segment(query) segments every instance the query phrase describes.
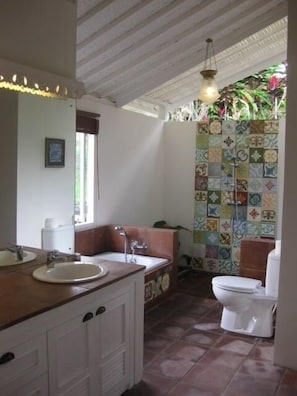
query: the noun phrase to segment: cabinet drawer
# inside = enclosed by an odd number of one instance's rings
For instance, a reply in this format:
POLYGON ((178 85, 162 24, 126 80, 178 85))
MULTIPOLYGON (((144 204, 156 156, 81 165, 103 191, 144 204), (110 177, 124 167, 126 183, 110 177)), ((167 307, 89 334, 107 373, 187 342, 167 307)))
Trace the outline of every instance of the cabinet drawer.
POLYGON ((0 345, 0 394, 8 394, 12 392, 36 378, 47 371, 47 359, 46 338, 45 334, 21 344, 11 347, 4 345, 0 345), (8 356, 8 360, 4 358, 8 356))

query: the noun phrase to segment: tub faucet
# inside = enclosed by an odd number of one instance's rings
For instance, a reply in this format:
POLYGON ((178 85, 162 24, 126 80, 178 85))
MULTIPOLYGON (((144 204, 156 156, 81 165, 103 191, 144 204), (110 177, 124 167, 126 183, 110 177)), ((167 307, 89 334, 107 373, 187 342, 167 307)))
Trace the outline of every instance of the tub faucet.
POLYGON ((13 245, 11 244, 5 249, 13 253, 16 253, 17 259, 18 261, 22 261, 24 257, 24 254, 23 247, 19 245, 13 245))
POLYGON ((128 237, 126 232, 123 227, 124 226, 115 226, 114 229, 120 233, 118 234, 124 238, 124 250, 125 262, 128 262, 127 255, 127 249, 128 237))
POLYGON ((135 249, 139 249, 144 250, 148 248, 148 245, 145 243, 140 244, 137 240, 132 240, 130 246, 132 251, 137 250, 135 249))
POLYGON ((46 264, 48 268, 53 268, 56 262, 62 262, 66 261, 66 257, 60 254, 61 253, 57 250, 53 250, 48 252, 47 253, 47 260, 46 264))

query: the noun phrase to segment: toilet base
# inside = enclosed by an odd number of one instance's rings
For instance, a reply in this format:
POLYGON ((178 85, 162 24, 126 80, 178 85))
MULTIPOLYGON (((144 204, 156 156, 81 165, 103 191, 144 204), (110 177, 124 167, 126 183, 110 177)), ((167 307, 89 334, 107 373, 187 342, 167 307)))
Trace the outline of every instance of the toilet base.
POLYGON ((273 320, 276 304, 274 304, 269 307, 257 309, 256 310, 254 305, 251 313, 249 310, 242 312, 238 312, 232 311, 225 307, 223 309, 221 320, 221 328, 229 331, 252 336, 257 337, 272 337, 274 332, 273 320))

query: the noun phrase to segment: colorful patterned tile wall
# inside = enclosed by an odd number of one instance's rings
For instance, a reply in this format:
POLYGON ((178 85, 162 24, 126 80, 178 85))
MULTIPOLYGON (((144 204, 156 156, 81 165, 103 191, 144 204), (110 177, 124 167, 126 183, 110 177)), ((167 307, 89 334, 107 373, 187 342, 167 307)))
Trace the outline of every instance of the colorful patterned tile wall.
POLYGON ((198 122, 196 134, 195 187, 195 208, 193 236, 197 254, 192 260, 192 268, 211 272, 229 274, 239 274, 240 245, 241 240, 246 237, 261 237, 274 238, 276 230, 278 155, 278 139, 279 125, 277 120, 263 120, 241 121, 227 120, 229 121, 198 122))

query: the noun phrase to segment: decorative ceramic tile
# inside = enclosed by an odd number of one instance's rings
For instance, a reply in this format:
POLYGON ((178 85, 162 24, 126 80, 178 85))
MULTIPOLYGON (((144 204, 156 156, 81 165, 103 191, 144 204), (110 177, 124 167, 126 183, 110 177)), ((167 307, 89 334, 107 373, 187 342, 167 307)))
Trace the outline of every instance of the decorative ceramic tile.
POLYGON ((267 177, 275 178, 277 177, 278 169, 277 164, 264 164, 264 167, 263 176, 269 178, 267 177))
POLYGON ((209 190, 208 193, 208 203, 213 204, 220 204, 221 202, 221 195, 220 191, 213 191, 209 190))
POLYGON ((225 149, 230 149, 235 148, 235 144, 236 138, 235 140, 235 135, 224 135, 222 138, 222 148, 225 149))
POLYGON ((262 198, 262 194, 260 193, 249 193, 248 196, 248 205, 251 206, 256 206, 260 207, 261 205, 262 198))
POLYGON ((276 149, 265 149, 264 152, 264 161, 267 163, 277 163, 278 159, 278 150, 276 149))
POLYGON ((237 178, 237 191, 242 191, 247 192, 248 190, 248 180, 246 179, 241 179, 237 178))
POLYGON ((249 147, 264 147, 264 135, 260 135, 254 134, 249 136, 249 147))
POLYGON ((217 273, 218 271, 218 260, 206 258, 203 263, 203 269, 209 272, 212 272, 217 273))
POLYGON ((263 193, 262 196, 262 209, 269 209, 276 210, 277 206, 277 195, 273 193, 263 193))
POLYGON ((221 187, 222 191, 233 191, 233 178, 231 177, 222 177, 221 180, 221 187))
POLYGON ((195 216, 199 218, 199 217, 206 216, 207 216, 207 204, 199 203, 195 203, 195 216))
POLYGON ((210 204, 208 204, 208 217, 220 217, 220 205, 210 204))
POLYGON ((208 135, 196 135, 196 145, 197 149, 203 149, 208 148, 209 144, 208 139, 209 141, 208 135))
POLYGON ((252 221, 260 221, 261 219, 261 207, 251 207, 249 206, 247 211, 248 215, 247 220, 252 221))
POLYGON ((261 225, 261 236, 266 237, 274 237, 275 235, 275 223, 262 222, 261 225))
POLYGON ((219 229, 220 233, 228 233, 232 232, 232 228, 231 219, 229 218, 221 218, 220 221, 220 227, 219 229))
POLYGON ((196 217, 195 220, 196 220, 194 224, 195 224, 195 228, 194 229, 201 231, 206 231, 207 229, 207 225, 206 227, 207 222, 207 218, 203 217, 196 217))
POLYGON ((262 148, 250 148, 249 151, 249 161, 252 163, 263 163, 263 157, 264 149, 262 148))
MULTIPOLYGON (((210 245, 206 244, 206 248, 205 257, 208 258, 217 259, 218 257, 218 251, 219 249, 217 245, 210 245)), ((207 238, 207 242, 209 239, 210 238, 207 238)))
POLYGON ((234 235, 241 236, 245 236, 246 234, 246 221, 240 220, 234 220, 233 223, 233 231, 234 235))
POLYGON ((201 176, 207 176, 208 174, 208 164, 206 163, 196 163, 195 170, 196 175, 201 176))
POLYGON ((235 134, 236 132, 237 121, 233 120, 227 120, 229 121, 224 121, 222 124, 222 134, 235 134))
POLYGON ((209 162, 208 165, 208 175, 213 177, 218 176, 218 177, 221 176, 221 163, 213 163, 209 162))
POLYGON ((222 126, 220 121, 212 121, 209 126, 209 133, 213 135, 217 135, 222 133, 222 126))
MULTIPOLYGON (((213 218, 211 219, 207 219, 207 230, 213 232, 217 232, 219 227, 219 220, 217 219, 213 219, 213 218)), ((216 239, 217 241, 217 238, 216 239)))
POLYGON ((251 163, 249 165, 249 177, 252 178, 259 178, 259 179, 263 177, 263 163, 259 164, 251 163))
POLYGON ((244 121, 238 121, 236 124, 236 133, 237 135, 244 134, 249 134, 250 132, 250 121, 246 121, 242 120, 244 121))
POLYGON ((199 190, 204 191, 202 190, 206 191, 208 187, 208 181, 207 177, 197 176, 195 178, 195 190, 199 190))
POLYGON ((247 148, 243 148, 239 150, 237 150, 236 155, 237 160, 240 162, 248 162, 249 160, 249 149, 247 148))
POLYGON ((247 163, 240 163, 236 169, 237 175, 238 178, 242 178, 247 179, 249 176, 249 164, 247 163))
POLYGON ((247 221, 247 235, 253 236, 256 237, 260 237, 261 235, 261 222, 255 221, 247 221))
POLYGON ((223 148, 222 151, 222 162, 229 162, 236 156, 236 152, 234 148, 223 148))
POLYGON ((278 136, 277 134, 273 134, 267 133, 264 137, 264 148, 278 148, 278 136))
MULTIPOLYGON (((226 218, 231 218, 231 217, 233 213, 233 207, 230 205, 221 204, 221 217, 226 218)), ((226 193, 221 193, 224 194, 226 193)), ((228 201, 230 201, 229 199, 228 201)))
POLYGON ((207 163, 208 161, 208 149, 199 149, 201 148, 197 149, 196 150, 195 162, 207 163))
POLYGON ((261 192, 262 190, 262 183, 263 179, 261 178, 252 178, 248 179, 249 192, 261 192))
POLYGON ((264 132, 264 122, 261 120, 252 120, 250 123, 250 133, 253 134, 263 134, 264 132))
MULTIPOLYGON (((231 246, 232 242, 232 237, 231 233, 223 232, 224 233, 220 233, 220 237, 219 241, 220 245, 229 246, 231 246)), ((225 258, 226 260, 226 257, 218 256, 221 258, 225 258)))
POLYGON ((193 268, 201 269, 212 272, 229 273, 234 275, 239 273, 240 249, 242 239, 248 237, 275 237, 275 229, 277 202, 278 122, 262 121, 239 121, 229 120, 221 122, 216 121, 208 125, 204 123, 197 127, 196 151, 195 186, 194 249, 196 255, 191 264, 193 268), (233 166, 233 157, 237 159, 238 167, 233 166))
POLYGON ((274 222, 276 221, 276 211, 274 210, 262 210, 261 215, 261 221, 274 222))
POLYGON ((202 191, 196 190, 195 193, 195 201, 199 202, 203 202, 207 203, 207 191, 202 191))
POLYGON ((248 148, 249 147, 249 143, 250 139, 249 140, 249 135, 238 135, 236 138, 236 147, 237 149, 241 149, 248 148))
POLYGON ((267 178, 263 178, 262 183, 262 191, 264 192, 275 193, 276 195, 277 191, 277 179, 267 178))
POLYGON ((220 177, 215 177, 209 176, 208 179, 208 188, 211 190, 220 190, 221 182, 221 181, 220 177))
MULTIPOLYGON (((207 250, 207 249, 210 250, 210 246, 214 245, 215 247, 215 251, 219 250, 218 249, 219 239, 219 233, 215 231, 208 231, 206 234, 206 242, 205 251, 206 257, 213 257, 207 255, 210 254, 207 250)), ((216 255, 217 255, 217 253, 213 253, 216 255)), ((213 249, 212 251, 214 251, 213 249)), ((215 258, 214 256, 213 258, 215 258)))
POLYGON ((214 162, 221 163, 222 157, 222 150, 218 148, 210 148, 208 152, 208 158, 209 162, 214 162))
POLYGON ((267 133, 273 133, 278 134, 279 132, 279 121, 277 120, 265 120, 264 123, 264 132, 267 133))
POLYGON ((209 131, 209 124, 205 122, 201 122, 197 123, 197 134, 203 134, 208 135, 209 131))
POLYGON ((222 142, 221 144, 222 139, 221 135, 212 135, 214 136, 209 136, 209 147, 212 148, 221 148, 222 142))
POLYGON ((221 174, 222 176, 231 177, 233 176, 233 170, 234 168, 230 162, 224 162, 223 164, 222 162, 221 170, 221 174))

